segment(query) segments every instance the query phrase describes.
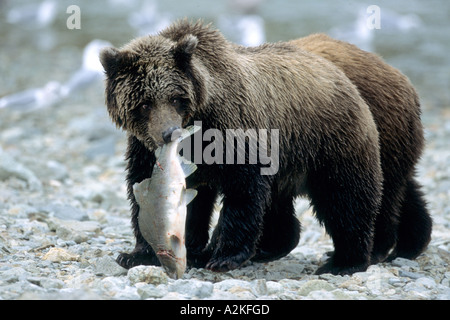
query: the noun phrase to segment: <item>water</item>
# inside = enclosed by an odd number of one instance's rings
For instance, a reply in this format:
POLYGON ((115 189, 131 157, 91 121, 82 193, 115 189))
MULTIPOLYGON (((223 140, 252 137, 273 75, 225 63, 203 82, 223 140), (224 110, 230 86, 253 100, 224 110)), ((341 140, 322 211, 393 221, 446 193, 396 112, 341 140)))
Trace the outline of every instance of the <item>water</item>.
MULTIPOLYGON (((390 63, 409 76, 418 89, 426 111, 442 110, 450 106, 450 5, 449 0, 413 1, 377 1, 376 5, 380 8, 380 29, 368 30, 365 23, 369 15, 366 10, 372 3, 352 0, 348 1, 323 0, 319 1, 245 0, 246 4, 256 2, 255 6, 243 6, 240 0, 223 0, 219 1, 201 0, 184 1, 180 0, 151 1, 131 0, 88 1, 84 0, 0 1, 0 98, 32 88, 41 88, 51 81, 62 83, 67 82, 75 72, 81 68, 83 48, 93 39, 107 40, 116 46, 121 46, 135 36, 155 32, 177 18, 188 17, 214 23, 231 40, 246 43, 242 27, 255 42, 288 40, 317 32, 325 32, 380 54, 390 63), (66 11, 70 5, 77 5, 81 11, 80 29, 68 30, 67 21, 70 15, 66 11)), ((91 91, 69 99, 86 99, 88 103, 103 104, 102 91, 91 91)))

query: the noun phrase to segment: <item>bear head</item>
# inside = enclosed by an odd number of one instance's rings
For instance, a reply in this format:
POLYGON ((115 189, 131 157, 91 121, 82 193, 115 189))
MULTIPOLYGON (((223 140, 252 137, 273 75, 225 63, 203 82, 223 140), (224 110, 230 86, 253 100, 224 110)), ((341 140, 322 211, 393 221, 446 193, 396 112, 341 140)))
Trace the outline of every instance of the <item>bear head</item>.
POLYGON ((194 65, 193 56, 198 44, 198 38, 191 34, 185 34, 174 40, 161 35, 149 36, 136 39, 120 49, 109 47, 102 50, 100 54, 100 60, 104 68, 106 76, 106 86, 105 93, 108 112, 114 123, 119 127, 138 138, 147 148, 153 149, 164 143, 164 137, 176 128, 185 127, 192 116, 194 107, 199 104, 201 99, 201 84, 200 73, 194 65))

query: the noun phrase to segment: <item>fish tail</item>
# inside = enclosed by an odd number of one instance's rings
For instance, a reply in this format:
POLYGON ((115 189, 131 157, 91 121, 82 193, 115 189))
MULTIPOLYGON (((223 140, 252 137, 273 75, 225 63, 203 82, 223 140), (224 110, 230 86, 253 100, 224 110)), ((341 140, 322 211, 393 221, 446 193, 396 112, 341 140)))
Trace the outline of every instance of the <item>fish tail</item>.
POLYGON ((180 140, 183 140, 189 137, 202 128, 199 126, 194 125, 187 127, 183 129, 182 128, 182 133, 180 137, 180 140))

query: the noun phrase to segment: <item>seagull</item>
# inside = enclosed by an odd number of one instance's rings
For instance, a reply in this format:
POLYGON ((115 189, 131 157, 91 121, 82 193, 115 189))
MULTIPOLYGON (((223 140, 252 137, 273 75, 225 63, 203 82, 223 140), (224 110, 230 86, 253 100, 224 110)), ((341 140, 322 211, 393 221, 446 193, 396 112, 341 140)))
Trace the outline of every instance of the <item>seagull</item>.
POLYGON ((266 41, 264 22, 263 18, 256 14, 257 8, 263 0, 229 0, 228 6, 231 10, 237 14, 229 15, 221 15, 218 19, 218 26, 227 34, 234 38, 235 41, 242 45, 251 47, 260 45, 266 41))
POLYGON ((42 28, 46 27, 50 25, 55 21, 57 13, 57 5, 56 1, 52 0, 47 0, 37 4, 29 4, 18 7, 12 8, 7 14, 6 19, 8 23, 14 24, 18 24, 34 28, 42 28))
POLYGON ((81 68, 73 74, 71 78, 66 82, 62 84, 56 81, 50 81, 41 88, 35 88, 16 93, 0 98, 0 109, 4 108, 8 108, 23 112, 33 111, 54 105, 78 91, 85 89, 91 84, 104 78, 103 68, 99 60, 99 53, 102 48, 108 46, 112 46, 109 42, 102 40, 94 39, 84 48, 83 55, 83 62, 81 68))
POLYGON ((84 48, 83 55, 83 60, 81 69, 75 72, 72 76, 62 87, 61 93, 64 98, 75 92, 87 88, 91 84, 95 82, 103 79, 104 75, 104 70, 100 62, 99 58, 99 54, 102 48, 113 46, 110 42, 104 40, 94 39, 84 48))
POLYGON ((169 26, 172 20, 169 14, 162 12, 158 11, 157 1, 145 1, 143 5, 136 11, 129 14, 128 21, 129 25, 137 31, 138 35, 142 36, 143 35, 154 34, 163 29, 169 26))
POLYGON ((5 108, 12 108, 12 109, 24 112, 30 111, 38 109, 52 105, 59 101, 61 96, 62 88, 61 84, 56 81, 50 81, 45 85, 41 88, 29 89, 22 92, 17 93, 0 98, 0 109, 5 108))
POLYGON ((364 50, 369 51, 373 51, 373 46, 374 34, 375 30, 372 30, 367 27, 367 21, 368 17, 366 9, 360 9, 358 13, 356 20, 351 26, 347 27, 336 27, 330 30, 330 35, 340 40, 346 41, 355 45, 364 50))
POLYGON ((356 20, 351 26, 345 27, 339 27, 331 29, 329 33, 333 36, 340 40, 343 40, 354 44, 367 51, 373 51, 373 45, 375 34, 385 33, 402 33, 407 32, 420 27, 424 24, 418 15, 412 14, 407 14, 403 15, 387 9, 382 8, 380 14, 381 21, 380 22, 380 29, 369 29, 367 25, 367 20, 369 16, 366 9, 361 9, 358 13, 356 20))

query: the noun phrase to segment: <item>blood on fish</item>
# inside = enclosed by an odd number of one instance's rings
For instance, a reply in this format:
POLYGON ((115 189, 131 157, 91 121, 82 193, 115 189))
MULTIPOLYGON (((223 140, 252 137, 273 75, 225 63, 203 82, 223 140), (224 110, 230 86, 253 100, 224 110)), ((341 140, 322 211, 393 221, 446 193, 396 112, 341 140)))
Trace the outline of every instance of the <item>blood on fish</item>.
POLYGON ((164 169, 158 161, 156 161, 156 163, 161 170, 164 171, 164 169))

